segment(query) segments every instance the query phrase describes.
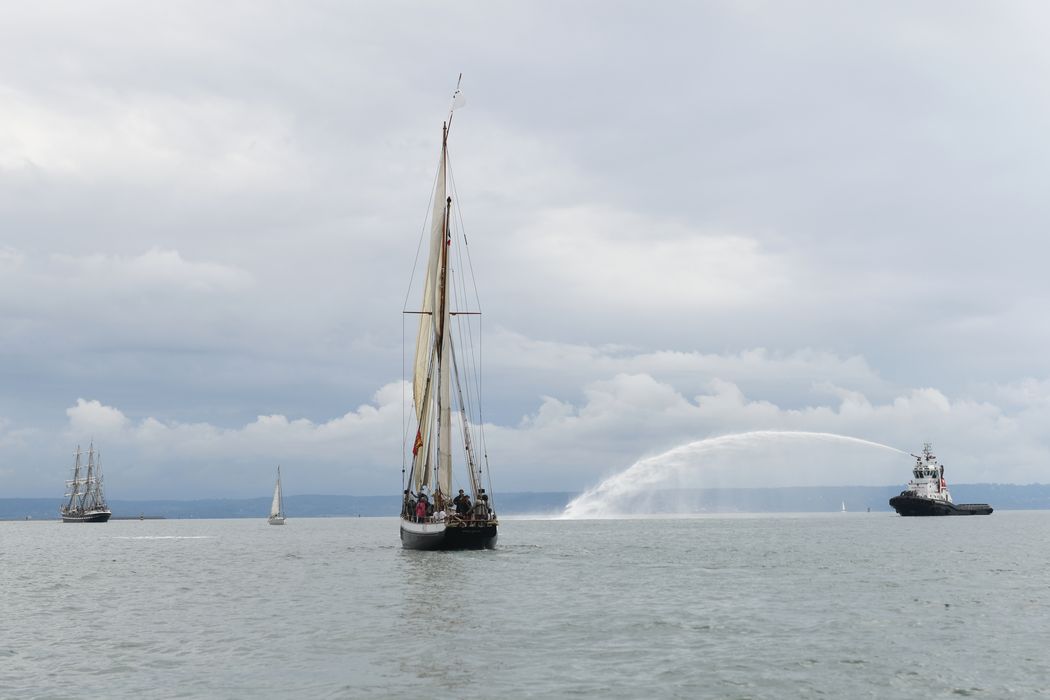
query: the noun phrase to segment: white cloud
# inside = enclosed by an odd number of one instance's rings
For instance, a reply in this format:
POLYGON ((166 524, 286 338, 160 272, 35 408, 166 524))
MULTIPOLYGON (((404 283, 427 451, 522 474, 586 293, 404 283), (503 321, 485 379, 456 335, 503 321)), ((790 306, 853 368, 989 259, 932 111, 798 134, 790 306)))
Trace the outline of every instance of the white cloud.
POLYGON ((713 306, 732 307, 768 297, 786 284, 787 269, 782 259, 764 250, 757 240, 739 234, 697 230, 678 222, 643 216, 634 212, 597 206, 580 206, 542 211, 535 221, 518 230, 514 236, 512 257, 518 259, 531 280, 542 280, 543 285, 585 306, 596 306, 628 316, 647 308, 660 308, 660 316, 671 310, 713 306))
MULTIPOLYGON (((1043 406, 1041 414, 1012 414, 993 404, 949 397, 932 388, 912 389, 885 402, 870 402, 861 392, 829 389, 837 401, 789 409, 766 400, 748 398, 734 382, 713 380, 708 390, 692 398, 646 374, 621 374, 588 384, 580 403, 549 397, 514 425, 485 425, 496 488, 507 490, 584 489, 640 460, 703 438, 750 431, 802 431, 837 434, 885 444, 906 451, 916 451, 923 441, 933 441, 955 482, 1046 482, 1050 443, 1030 433, 1028 422, 1050 418, 1050 408, 1043 406)), ((328 492, 353 484, 352 493, 395 491, 403 430, 405 385, 397 381, 380 389, 369 403, 336 418, 320 422, 280 415, 262 415, 238 428, 225 428, 205 423, 183 423, 146 418, 131 422, 120 409, 81 399, 68 410, 68 435, 104 437, 110 448, 109 470, 131 490, 157 485, 189 497, 189 485, 179 482, 191 474, 199 487, 217 488, 233 479, 245 481, 235 492, 247 491, 274 462, 294 466, 301 489, 328 492), (175 473, 165 474, 165 465, 180 465, 175 473), (114 467, 114 452, 125 464, 114 467)), ((673 471, 680 484, 694 486, 887 485, 907 480, 909 458, 851 447, 846 453, 825 442, 783 444, 767 441, 746 450, 735 444, 726 453, 707 453, 691 472, 680 464, 673 471)))
POLYGON ((69 419, 69 434, 86 436, 113 437, 118 436, 128 424, 128 418, 118 409, 104 405, 97 400, 86 400, 78 397, 76 404, 65 411, 69 419))
POLYGON ((145 92, 117 94, 88 85, 68 85, 50 92, 33 94, 0 85, 0 110, 6 115, 5 128, 0 135, 0 170, 27 171, 35 177, 57 177, 92 183, 109 180, 141 187, 144 178, 161 187, 171 187, 174 179, 184 187, 226 190, 299 189, 305 187, 302 157, 294 150, 292 135, 282 116, 263 107, 216 95, 175 95, 145 92))
POLYGON ((72 285, 85 289, 116 288, 138 294, 147 289, 208 293, 240 291, 252 284, 251 275, 241 269, 212 262, 194 262, 185 260, 178 251, 154 248, 136 256, 124 256, 97 254, 78 257, 58 254, 52 257, 57 269, 55 274, 72 285))

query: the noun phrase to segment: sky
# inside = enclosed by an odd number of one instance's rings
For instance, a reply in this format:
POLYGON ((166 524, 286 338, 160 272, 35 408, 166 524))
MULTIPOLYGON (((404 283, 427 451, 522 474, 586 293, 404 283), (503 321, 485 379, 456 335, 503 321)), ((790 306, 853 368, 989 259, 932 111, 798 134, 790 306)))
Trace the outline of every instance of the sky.
MULTIPOLYGON (((406 295, 439 150, 441 126, 460 72, 468 104, 457 113, 449 151, 482 305, 485 431, 494 490, 581 491, 637 462, 700 439, 754 430, 831 432, 916 452, 931 441, 956 482, 1050 483, 1050 327, 1043 318, 1050 299, 1050 199, 1048 6, 1026 2, 445 2, 53 2, 3 3, 0 27, 0 497, 61 497, 76 445, 101 447, 110 498, 199 498, 265 496, 280 462, 287 493, 382 495, 401 489, 406 295)), ((828 484, 905 482, 911 461, 869 472, 863 453, 831 454, 814 447, 813 462, 828 465, 828 484)), ((740 465, 728 487, 791 482, 792 459, 740 465)))

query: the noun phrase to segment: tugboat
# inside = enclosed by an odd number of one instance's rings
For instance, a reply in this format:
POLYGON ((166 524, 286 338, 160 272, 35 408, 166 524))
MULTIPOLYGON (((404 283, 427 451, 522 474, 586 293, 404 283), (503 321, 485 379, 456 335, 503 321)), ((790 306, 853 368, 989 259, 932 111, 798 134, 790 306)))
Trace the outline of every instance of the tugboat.
POLYGON ((921 455, 911 455, 917 460, 913 469, 913 479, 909 480, 907 489, 889 500, 889 504, 901 516, 986 515, 993 512, 993 508, 987 504, 954 504, 944 478, 944 466, 939 464, 930 443, 925 443, 921 455))

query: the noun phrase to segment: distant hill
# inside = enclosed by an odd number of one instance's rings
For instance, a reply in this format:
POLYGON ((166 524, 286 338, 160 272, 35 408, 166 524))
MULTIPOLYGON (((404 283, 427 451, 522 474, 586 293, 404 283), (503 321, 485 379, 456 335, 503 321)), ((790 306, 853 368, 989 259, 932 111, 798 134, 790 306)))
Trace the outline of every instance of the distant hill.
MULTIPOLYGON (((695 489, 672 492, 666 491, 647 494, 646 511, 658 513, 685 512, 827 512, 840 510, 842 502, 851 511, 889 511, 888 499, 900 492, 901 486, 880 487, 846 487, 731 489, 695 489)), ((271 497, 245 499, 159 500, 112 500, 110 504, 115 517, 157 517, 177 519, 262 518, 268 513, 271 497)), ((285 507, 289 517, 367 517, 396 515, 399 511, 400 496, 348 496, 301 495, 285 497, 285 507)), ((1050 509, 1050 484, 1017 485, 1007 484, 957 484, 950 487, 956 503, 983 502, 1001 510, 1050 509)), ((571 492, 519 492, 500 494, 494 502, 501 515, 557 515, 578 494, 571 492)), ((45 520, 58 518, 59 499, 28 499, 0 498, 0 520, 45 520)))

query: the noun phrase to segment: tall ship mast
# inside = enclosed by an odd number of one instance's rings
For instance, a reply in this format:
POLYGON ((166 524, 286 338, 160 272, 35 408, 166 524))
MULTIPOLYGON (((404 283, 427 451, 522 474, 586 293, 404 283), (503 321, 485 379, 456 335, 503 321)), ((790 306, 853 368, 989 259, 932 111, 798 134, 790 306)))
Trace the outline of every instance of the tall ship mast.
POLYGON ((72 478, 66 481, 67 488, 66 501, 59 509, 63 522, 107 522, 112 514, 105 501, 100 452, 95 450, 91 442, 85 466, 80 446, 76 447, 72 478))
POLYGON ((480 405, 479 352, 474 345, 480 342, 480 310, 471 274, 467 242, 453 197, 454 182, 449 167, 448 142, 454 111, 464 103, 458 83, 448 118, 443 124, 440 158, 432 199, 427 240, 428 257, 425 266, 421 305, 417 310, 405 308, 404 313, 418 316, 418 328, 412 362, 412 418, 406 422, 405 456, 402 467, 404 493, 399 531, 403 547, 410 549, 478 549, 496 546, 498 523, 491 496, 482 485, 488 473, 480 405))
POLYGON ((899 515, 908 516, 986 515, 993 512, 993 508, 987 504, 954 504, 944 477, 945 469, 933 453, 931 443, 924 443, 921 455, 912 454, 916 461, 913 467, 913 478, 909 481, 905 490, 889 500, 890 506, 894 508, 899 515))

